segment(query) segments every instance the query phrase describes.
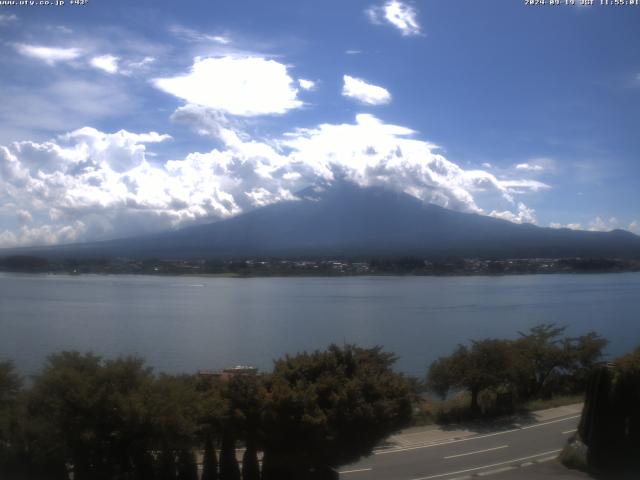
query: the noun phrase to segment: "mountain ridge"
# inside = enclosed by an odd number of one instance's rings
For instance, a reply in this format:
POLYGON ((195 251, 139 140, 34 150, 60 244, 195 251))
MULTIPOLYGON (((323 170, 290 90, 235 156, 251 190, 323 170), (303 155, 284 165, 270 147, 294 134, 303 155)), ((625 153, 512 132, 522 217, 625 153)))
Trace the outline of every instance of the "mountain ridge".
POLYGON ((297 200, 269 205, 214 223, 186 227, 178 230, 122 239, 47 247, 34 247, 0 250, 0 256, 19 253, 54 258, 88 258, 92 257, 155 258, 171 260, 205 258, 325 257, 420 256, 425 258, 450 256, 486 258, 531 258, 600 257, 640 258, 640 237, 628 231, 594 232, 548 228, 527 224, 517 224, 504 220, 476 214, 458 212, 423 202, 412 196, 375 187, 358 187, 343 180, 330 186, 310 187, 299 192, 297 200))

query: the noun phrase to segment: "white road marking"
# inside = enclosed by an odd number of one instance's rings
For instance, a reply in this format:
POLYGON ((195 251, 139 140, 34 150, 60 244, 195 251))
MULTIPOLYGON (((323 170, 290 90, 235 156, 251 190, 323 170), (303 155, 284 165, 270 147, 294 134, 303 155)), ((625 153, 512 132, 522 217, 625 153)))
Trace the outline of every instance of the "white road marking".
POLYGON ((513 470, 518 467, 510 466, 505 466, 507 467, 503 467, 496 469, 484 472, 480 472, 474 475, 476 475, 481 477, 491 475, 495 475, 495 474, 513 470))
POLYGON ((488 452, 501 449, 508 448, 509 445, 504 445, 500 446, 471 452, 453 455, 443 457, 445 459, 457 458, 459 457, 488 452))
POLYGON ((371 468, 365 468, 363 469, 358 469, 352 470, 340 471, 337 473, 341 474, 345 474, 363 472, 370 471, 373 469, 371 468))
POLYGON ((573 430, 569 430, 561 432, 563 435, 573 433, 577 431, 577 429, 571 429, 573 430))
POLYGON ((529 456, 502 462, 492 464, 473 468, 440 474, 423 477, 416 478, 411 480, 428 480, 436 478, 439 478, 451 475, 455 475, 468 472, 485 469, 508 464, 542 456, 560 452, 562 450, 558 449, 558 450, 549 451, 529 456))
POLYGON ((374 455, 381 455, 427 448, 473 440, 481 439, 515 432, 540 427, 581 417, 581 415, 576 415, 568 417, 536 424, 488 434, 472 436, 466 438, 443 441, 444 442, 426 444, 409 447, 396 448, 396 449, 383 450, 374 452, 374 455))

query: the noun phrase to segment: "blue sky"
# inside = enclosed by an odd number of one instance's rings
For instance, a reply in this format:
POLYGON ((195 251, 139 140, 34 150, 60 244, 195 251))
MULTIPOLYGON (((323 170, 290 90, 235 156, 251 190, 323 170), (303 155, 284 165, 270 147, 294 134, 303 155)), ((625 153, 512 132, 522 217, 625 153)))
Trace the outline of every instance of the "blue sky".
POLYGON ((449 208, 546 226, 604 230, 622 228, 640 233, 640 6, 529 6, 514 0, 406 1, 187 1, 90 1, 84 6, 0 6, 0 146, 0 247, 109 238, 209 222, 271 203, 295 199, 295 192, 307 186, 343 177, 360 185, 382 185, 449 208))

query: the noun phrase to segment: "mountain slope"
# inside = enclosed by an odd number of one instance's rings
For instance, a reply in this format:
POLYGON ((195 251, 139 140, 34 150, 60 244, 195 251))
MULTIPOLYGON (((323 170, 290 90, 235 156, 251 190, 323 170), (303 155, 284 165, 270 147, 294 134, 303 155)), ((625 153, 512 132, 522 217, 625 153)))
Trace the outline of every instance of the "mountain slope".
POLYGON ((300 193, 300 200, 267 206, 226 220, 165 233, 118 240, 45 248, 21 249, 21 253, 54 257, 110 257, 184 259, 200 258, 295 257, 347 256, 353 257, 414 255, 513 258, 594 256, 640 258, 640 237, 624 231, 591 232, 544 228, 528 225, 520 225, 489 217, 452 211, 433 205, 426 205, 409 195, 390 192, 379 188, 360 188, 347 183, 338 183, 324 190, 310 188, 300 193))

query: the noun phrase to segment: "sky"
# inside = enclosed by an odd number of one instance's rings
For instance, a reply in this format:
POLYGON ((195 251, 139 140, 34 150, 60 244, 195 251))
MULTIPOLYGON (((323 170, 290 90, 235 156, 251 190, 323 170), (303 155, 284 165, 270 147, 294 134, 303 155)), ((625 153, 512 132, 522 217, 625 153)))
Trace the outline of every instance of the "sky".
POLYGON ((0 247, 64 243, 115 238, 217 221, 272 203, 296 200, 296 191, 342 179, 364 186, 383 186, 447 208, 555 228, 640 231, 640 6, 525 5, 524 0, 385 0, 161 1, 87 0, 59 5, 51 4, 0 4, 0 247))

